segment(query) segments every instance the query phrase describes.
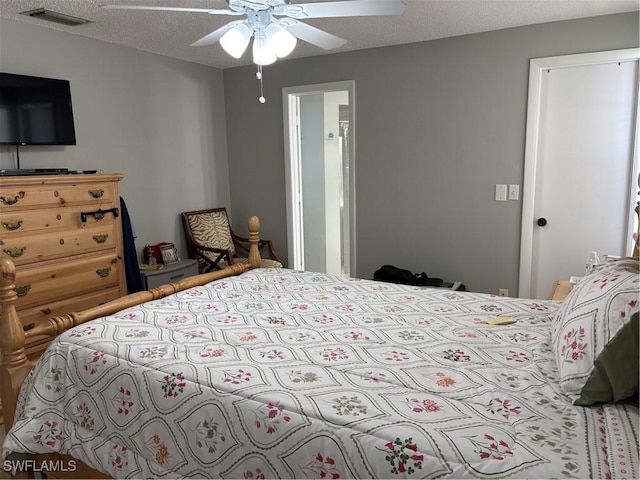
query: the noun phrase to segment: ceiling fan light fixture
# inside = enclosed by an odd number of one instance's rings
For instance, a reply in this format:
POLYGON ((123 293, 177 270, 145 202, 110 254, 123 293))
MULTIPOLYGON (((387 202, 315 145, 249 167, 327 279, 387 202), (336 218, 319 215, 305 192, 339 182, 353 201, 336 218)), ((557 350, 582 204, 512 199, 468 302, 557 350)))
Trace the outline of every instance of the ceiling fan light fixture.
POLYGON ((239 59, 245 51, 251 39, 253 32, 251 28, 245 23, 240 23, 224 34, 220 39, 220 44, 227 53, 233 57, 239 59))
POLYGON ((278 58, 282 58, 285 57, 291 53, 297 44, 297 38, 276 22, 272 22, 266 27, 265 32, 266 40, 275 53, 278 58))
POLYGON ((255 64, 263 66, 273 64, 277 59, 276 53, 270 44, 263 35, 257 35, 257 33, 254 37, 253 46, 253 61, 255 64))

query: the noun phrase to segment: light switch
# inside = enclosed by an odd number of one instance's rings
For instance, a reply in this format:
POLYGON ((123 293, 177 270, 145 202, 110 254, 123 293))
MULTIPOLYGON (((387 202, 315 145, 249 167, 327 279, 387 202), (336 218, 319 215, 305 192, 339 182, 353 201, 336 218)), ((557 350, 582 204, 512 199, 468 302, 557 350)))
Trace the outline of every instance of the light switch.
POLYGON ((507 201, 507 185, 505 184, 496 184, 495 187, 495 200, 498 201, 507 201))
POLYGON ((511 200, 519 200, 519 185, 515 184, 517 185, 509 185, 508 194, 508 199, 511 200))

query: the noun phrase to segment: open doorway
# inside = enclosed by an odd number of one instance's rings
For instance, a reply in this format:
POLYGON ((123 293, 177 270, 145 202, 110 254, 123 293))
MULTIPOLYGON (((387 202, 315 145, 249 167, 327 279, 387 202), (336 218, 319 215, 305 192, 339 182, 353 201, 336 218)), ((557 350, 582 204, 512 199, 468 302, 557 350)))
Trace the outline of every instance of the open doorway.
POLYGON ((355 270, 355 193, 354 162, 355 158, 354 125, 354 81, 283 88, 283 101, 287 197, 288 262, 290 268, 350 276, 355 270))

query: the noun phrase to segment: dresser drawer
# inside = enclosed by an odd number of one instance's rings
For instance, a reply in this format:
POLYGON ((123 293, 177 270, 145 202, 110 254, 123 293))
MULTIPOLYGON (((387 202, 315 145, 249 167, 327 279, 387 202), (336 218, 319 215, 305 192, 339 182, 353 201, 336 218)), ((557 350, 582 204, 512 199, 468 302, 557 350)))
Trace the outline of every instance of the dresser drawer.
POLYGON ((115 250, 117 230, 115 223, 89 228, 82 228, 65 231, 59 231, 37 235, 19 235, 5 236, 0 241, 0 249, 11 258, 16 266, 25 265, 30 263, 66 257, 73 255, 109 250, 115 250))
POLYGON ((19 269, 16 274, 16 291, 19 297, 16 304, 17 309, 22 309, 72 297, 76 297, 82 294, 114 287, 120 284, 122 270, 124 266, 122 260, 114 253, 113 253, 89 258, 75 258, 70 261, 63 261, 31 268, 19 269))
POLYGON ((39 185, 3 186, 0 196, 0 210, 5 212, 26 209, 83 204, 110 208, 115 199, 115 188, 113 183, 103 182, 83 183, 68 183, 56 185, 39 185))
POLYGON ((59 207, 36 210, 17 210, 6 212, 7 209, 0 210, 0 238, 5 238, 12 235, 39 233, 43 231, 73 229, 98 225, 115 224, 115 217, 111 212, 103 215, 87 215, 85 223, 81 221, 81 214, 96 211, 92 206, 73 206, 71 207, 59 207))
MULTIPOLYGON (((27 332, 34 326, 43 323, 46 319, 73 312, 78 312, 102 304, 120 297, 120 289, 116 287, 79 296, 64 300, 54 301, 33 307, 18 311, 18 315, 27 332)), ((32 337, 27 339, 27 344, 42 342, 42 337, 32 337)))

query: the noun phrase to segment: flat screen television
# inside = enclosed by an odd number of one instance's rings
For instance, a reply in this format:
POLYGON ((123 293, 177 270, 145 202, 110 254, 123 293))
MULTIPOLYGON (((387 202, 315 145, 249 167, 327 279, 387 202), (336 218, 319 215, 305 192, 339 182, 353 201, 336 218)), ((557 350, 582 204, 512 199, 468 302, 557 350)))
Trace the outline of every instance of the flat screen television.
POLYGON ((76 139, 69 81, 0 72, 0 145, 76 145, 76 139))

